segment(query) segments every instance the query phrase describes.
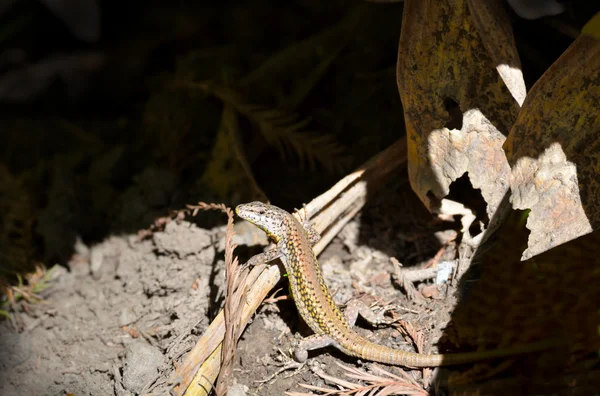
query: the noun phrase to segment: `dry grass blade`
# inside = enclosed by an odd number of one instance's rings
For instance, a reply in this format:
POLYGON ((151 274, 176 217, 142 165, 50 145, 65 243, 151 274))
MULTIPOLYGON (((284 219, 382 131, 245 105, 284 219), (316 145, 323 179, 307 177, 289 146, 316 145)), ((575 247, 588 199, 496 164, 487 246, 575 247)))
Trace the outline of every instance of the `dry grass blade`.
POLYGON ((233 227, 234 212, 223 204, 208 204, 201 202, 194 206, 187 206, 196 214, 198 210, 219 210, 225 213, 228 217, 225 248, 226 279, 227 284, 224 311, 225 323, 225 334, 221 358, 221 368, 215 389, 217 395, 225 395, 231 383, 236 344, 241 332, 242 314, 240 307, 245 298, 246 288, 244 287, 246 280, 247 272, 242 273, 237 257, 233 256, 236 245, 232 243, 234 234, 233 227))
MULTIPOLYGON (((56 265, 47 270, 42 266, 36 264, 36 271, 26 275, 24 280, 22 276, 18 273, 16 274, 18 285, 11 285, 5 280, 0 278, 0 295, 2 295, 0 302, 0 316, 4 316, 12 321, 9 310, 16 311, 19 309, 27 309, 26 304, 33 304, 43 302, 44 298, 38 294, 49 287, 50 282, 57 267, 56 265)), ((23 330, 17 327, 13 321, 13 325, 19 330, 23 330)))
POLYGON ((403 370, 400 371, 401 377, 389 372, 378 366, 374 365, 371 369, 375 372, 379 372, 380 374, 387 375, 400 381, 400 380, 404 379, 406 381, 411 383, 416 386, 419 386, 419 384, 414 378, 409 375, 403 370))

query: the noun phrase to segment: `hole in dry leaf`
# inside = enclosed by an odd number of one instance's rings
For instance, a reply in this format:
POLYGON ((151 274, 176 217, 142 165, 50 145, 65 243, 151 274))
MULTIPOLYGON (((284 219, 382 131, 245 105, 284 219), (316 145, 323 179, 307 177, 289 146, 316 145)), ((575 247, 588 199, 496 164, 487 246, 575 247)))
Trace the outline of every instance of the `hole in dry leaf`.
POLYGON ((450 130, 454 129, 461 130, 463 121, 463 115, 459 105, 456 101, 450 98, 446 98, 444 101, 444 108, 448 111, 449 119, 447 123, 444 126, 450 130))
POLYGON ((476 219, 472 224, 469 231, 473 237, 482 232, 481 223, 487 227, 489 220, 486 209, 487 208, 487 204, 481 193, 481 190, 473 187, 468 176, 468 172, 463 175, 454 181, 450 186, 450 190, 447 198, 454 201, 462 203, 466 207, 471 210, 476 217, 476 219))

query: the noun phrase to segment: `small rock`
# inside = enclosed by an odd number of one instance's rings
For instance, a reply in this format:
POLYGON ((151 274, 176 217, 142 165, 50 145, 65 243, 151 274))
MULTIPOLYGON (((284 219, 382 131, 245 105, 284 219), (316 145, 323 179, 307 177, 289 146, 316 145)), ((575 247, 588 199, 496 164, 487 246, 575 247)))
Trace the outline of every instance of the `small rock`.
POLYGON ((175 221, 171 221, 165 227, 164 232, 158 232, 153 234, 153 240, 160 252, 175 253, 180 257, 184 257, 189 255, 198 253, 208 247, 212 244, 210 232, 204 229, 199 228, 188 222, 183 221, 180 225, 175 221))
POLYGON ((126 356, 123 371, 123 384, 126 389, 133 393, 138 394, 142 391, 145 385, 151 380, 158 375, 160 367, 166 363, 164 356, 159 349, 142 341, 135 341, 128 345, 126 349, 126 356))

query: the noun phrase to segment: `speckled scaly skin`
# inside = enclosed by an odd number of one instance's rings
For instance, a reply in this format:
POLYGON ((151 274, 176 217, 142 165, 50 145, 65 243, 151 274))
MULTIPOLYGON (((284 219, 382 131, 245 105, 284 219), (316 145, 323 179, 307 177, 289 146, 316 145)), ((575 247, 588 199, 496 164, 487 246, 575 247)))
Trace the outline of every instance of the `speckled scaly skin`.
POLYGON ((263 230, 278 244, 275 249, 254 257, 251 261, 255 264, 280 258, 288 274, 292 294, 300 315, 316 335, 304 339, 296 349, 296 359, 302 361, 306 359, 308 350, 332 345, 348 355, 382 363, 412 367, 429 367, 461 364, 537 351, 549 348, 548 341, 511 348, 465 353, 432 355, 428 355, 398 350, 371 342, 353 331, 349 322, 336 305, 323 278, 318 262, 312 248, 315 241, 315 233, 307 222, 304 226, 291 214, 275 206, 257 202, 236 206, 236 214, 263 230))

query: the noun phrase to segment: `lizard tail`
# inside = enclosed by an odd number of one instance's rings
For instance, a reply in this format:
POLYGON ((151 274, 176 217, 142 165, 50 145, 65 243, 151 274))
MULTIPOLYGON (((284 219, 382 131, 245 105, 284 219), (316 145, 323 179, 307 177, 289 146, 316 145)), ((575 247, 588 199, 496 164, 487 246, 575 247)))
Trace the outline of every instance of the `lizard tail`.
POLYGON ((346 345, 339 344, 342 349, 349 355, 369 360, 387 364, 418 368, 457 365, 471 363, 498 358, 502 358, 524 354, 538 352, 550 349, 559 345, 559 341, 548 340, 511 347, 478 351, 461 353, 439 354, 435 355, 415 353, 392 348, 371 342, 356 334, 352 338, 357 338, 346 345))

